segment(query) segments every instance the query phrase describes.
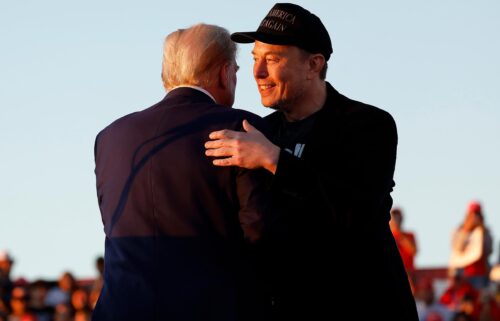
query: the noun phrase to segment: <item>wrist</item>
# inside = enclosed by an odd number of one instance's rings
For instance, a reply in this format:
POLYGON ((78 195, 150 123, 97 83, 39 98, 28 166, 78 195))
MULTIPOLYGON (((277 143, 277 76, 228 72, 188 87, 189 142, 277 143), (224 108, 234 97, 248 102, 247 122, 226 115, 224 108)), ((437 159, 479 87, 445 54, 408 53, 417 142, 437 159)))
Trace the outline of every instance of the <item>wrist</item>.
POLYGON ((273 144, 268 155, 268 158, 264 167, 267 170, 274 174, 276 173, 280 153, 281 149, 277 146, 273 144))

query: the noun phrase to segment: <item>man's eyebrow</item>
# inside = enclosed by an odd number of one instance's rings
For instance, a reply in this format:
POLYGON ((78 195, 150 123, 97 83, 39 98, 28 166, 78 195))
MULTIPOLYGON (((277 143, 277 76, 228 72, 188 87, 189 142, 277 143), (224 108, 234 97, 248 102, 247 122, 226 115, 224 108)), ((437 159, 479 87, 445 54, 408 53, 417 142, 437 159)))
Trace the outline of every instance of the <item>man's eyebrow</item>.
MULTIPOLYGON (((277 55, 283 55, 283 52, 282 51, 270 50, 272 51, 267 51, 262 54, 265 55, 270 55, 268 54, 277 55)), ((252 50, 251 54, 254 55, 256 55, 255 51, 252 50)))

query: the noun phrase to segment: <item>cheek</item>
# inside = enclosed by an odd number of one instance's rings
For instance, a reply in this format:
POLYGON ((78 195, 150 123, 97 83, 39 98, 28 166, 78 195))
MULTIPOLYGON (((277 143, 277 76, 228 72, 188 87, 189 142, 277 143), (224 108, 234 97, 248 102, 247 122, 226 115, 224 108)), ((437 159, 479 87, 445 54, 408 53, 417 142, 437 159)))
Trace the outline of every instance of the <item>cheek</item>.
POLYGON ((300 81, 299 83, 297 77, 294 77, 294 75, 290 73, 285 73, 287 74, 281 74, 280 77, 280 81, 283 92, 284 91, 288 92, 289 94, 293 94, 297 91, 300 90, 300 81))

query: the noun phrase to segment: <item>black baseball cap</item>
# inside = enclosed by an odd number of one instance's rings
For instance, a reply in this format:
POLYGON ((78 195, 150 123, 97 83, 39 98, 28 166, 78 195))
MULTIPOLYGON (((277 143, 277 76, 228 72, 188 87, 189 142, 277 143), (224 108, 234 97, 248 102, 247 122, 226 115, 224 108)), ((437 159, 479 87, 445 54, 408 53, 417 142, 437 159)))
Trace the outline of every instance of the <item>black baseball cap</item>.
POLYGON ((262 21, 256 32, 236 32, 231 35, 231 39, 238 43, 251 43, 257 40, 268 44, 285 45, 293 45, 303 49, 311 53, 321 53, 328 62, 332 52, 332 44, 327 30, 319 18, 307 10, 298 5, 290 3, 277 3, 273 7, 262 21))

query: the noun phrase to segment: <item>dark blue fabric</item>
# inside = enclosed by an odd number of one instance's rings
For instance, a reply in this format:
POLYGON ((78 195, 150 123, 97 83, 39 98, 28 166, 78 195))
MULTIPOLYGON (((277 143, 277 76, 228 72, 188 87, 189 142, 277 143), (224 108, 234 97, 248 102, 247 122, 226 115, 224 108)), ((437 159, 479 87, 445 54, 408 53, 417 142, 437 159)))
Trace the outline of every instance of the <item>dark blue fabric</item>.
POLYGON ((241 131, 243 118, 266 133, 265 123, 261 118, 248 112, 215 104, 206 94, 191 88, 179 88, 171 92, 159 103, 142 111, 127 115, 113 122, 98 134, 95 145, 96 179, 97 195, 106 237, 104 286, 92 317, 92 321, 207 321, 266 320, 269 303, 255 268, 255 259, 263 228, 263 213, 268 202, 266 188, 267 172, 234 168, 222 168, 214 166, 211 158, 205 156, 204 144, 210 132, 227 128, 241 131))
POLYGON ((236 320, 238 300, 251 293, 239 293, 238 288, 245 288, 244 283, 248 283, 251 276, 251 264, 245 265, 238 248, 231 248, 222 240, 208 240, 199 238, 151 237, 121 237, 106 240, 105 282, 93 320, 236 320))

